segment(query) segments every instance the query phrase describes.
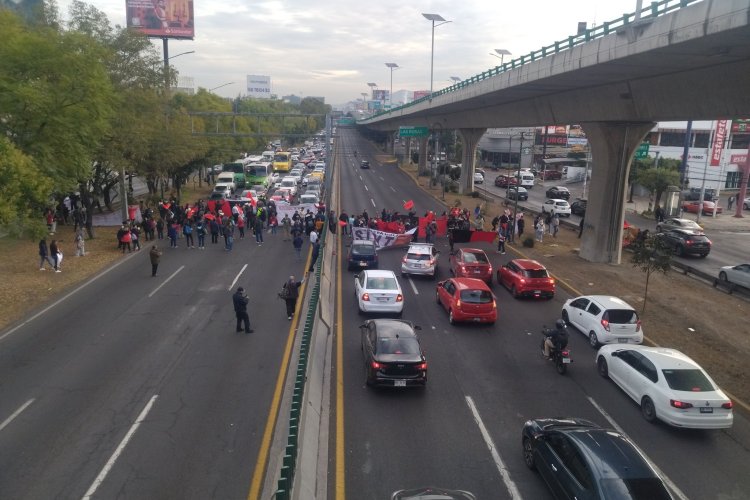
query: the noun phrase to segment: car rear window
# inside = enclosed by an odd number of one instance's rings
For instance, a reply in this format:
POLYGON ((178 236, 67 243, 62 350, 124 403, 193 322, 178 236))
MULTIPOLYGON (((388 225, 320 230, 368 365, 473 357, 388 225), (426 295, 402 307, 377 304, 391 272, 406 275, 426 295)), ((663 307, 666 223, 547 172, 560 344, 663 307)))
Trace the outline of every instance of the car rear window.
POLYGON ((481 304, 488 303, 492 302, 492 295, 489 291, 483 290, 463 290, 460 294, 461 300, 467 303, 476 303, 481 304))
POLYGON ((398 289, 397 283, 395 278, 387 277, 375 277, 371 278, 368 278, 366 286, 367 289, 385 290, 394 290, 398 289))
POLYGON ((384 337, 386 338, 379 338, 377 352, 379 354, 420 354, 419 345, 415 338, 406 338, 384 337))
POLYGON ((695 369, 666 369, 662 371, 668 384, 671 389, 679 391, 698 392, 714 391, 715 389, 710 381, 701 370, 695 369))
POLYGON ((375 247, 371 245, 356 244, 358 245, 353 245, 352 249, 352 253, 359 255, 375 255, 375 247))
POLYGON ((633 310, 626 310, 610 309, 605 312, 603 319, 607 320, 613 324, 633 324, 637 323, 638 319, 637 313, 633 310))
POLYGON ((485 254, 479 253, 470 253, 468 252, 464 254, 464 261, 467 263, 481 263, 485 264, 489 262, 485 254))
POLYGON ((537 269, 533 270, 524 270, 523 273, 525 277, 530 278, 546 278, 549 276, 546 269, 537 269))
POLYGON ((609 478, 600 480, 600 484, 604 493, 604 498, 627 498, 637 500, 671 500, 672 496, 668 492, 662 481, 654 477, 647 477, 645 478, 609 478))
POLYGON ((430 255, 428 254, 408 253, 407 255, 407 259, 421 261, 430 260, 430 255))

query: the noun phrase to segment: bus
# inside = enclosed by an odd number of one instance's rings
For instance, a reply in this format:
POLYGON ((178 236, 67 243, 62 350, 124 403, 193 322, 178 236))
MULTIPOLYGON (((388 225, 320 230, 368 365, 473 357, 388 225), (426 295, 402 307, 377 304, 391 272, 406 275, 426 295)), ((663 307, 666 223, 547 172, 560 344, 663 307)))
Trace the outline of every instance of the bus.
POLYGON ((271 162, 256 162, 249 164, 247 168, 246 181, 250 186, 257 185, 268 187, 269 182, 269 178, 273 172, 273 167, 271 162))
POLYGON ((277 172, 289 172, 292 167, 291 153, 287 152, 276 152, 274 155, 273 170, 277 172))
POLYGON ((222 169, 223 172, 234 172, 235 184, 237 188, 244 188, 246 184, 246 180, 245 173, 247 165, 251 163, 248 158, 242 158, 234 161, 234 162, 223 164, 222 169))

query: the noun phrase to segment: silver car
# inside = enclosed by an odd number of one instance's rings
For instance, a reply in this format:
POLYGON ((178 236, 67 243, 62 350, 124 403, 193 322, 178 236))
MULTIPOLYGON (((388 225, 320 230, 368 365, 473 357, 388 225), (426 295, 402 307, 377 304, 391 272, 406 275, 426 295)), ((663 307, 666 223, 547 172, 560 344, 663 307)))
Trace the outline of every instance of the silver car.
POLYGON ((750 264, 746 263, 733 266, 726 266, 722 267, 719 273, 719 279, 722 281, 732 283, 750 289, 750 264))
POLYGON ((421 275, 427 275, 434 278, 437 274, 438 262, 438 256, 439 252, 432 244, 422 243, 411 243, 406 254, 402 260, 401 269, 402 277, 408 274, 421 275))

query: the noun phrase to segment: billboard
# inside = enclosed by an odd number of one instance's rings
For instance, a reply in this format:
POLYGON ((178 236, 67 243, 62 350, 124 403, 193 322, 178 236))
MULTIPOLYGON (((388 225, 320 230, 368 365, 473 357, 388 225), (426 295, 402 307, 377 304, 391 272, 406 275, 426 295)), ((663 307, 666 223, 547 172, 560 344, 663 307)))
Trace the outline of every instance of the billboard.
POLYGON ((372 100, 379 101, 385 101, 387 100, 389 91, 384 89, 374 89, 372 92, 372 100))
POLYGON ((271 97, 271 77, 266 75, 247 75, 247 90, 248 96, 253 98, 270 99, 271 97))
POLYGON ((426 97, 430 95, 430 91, 428 90, 421 90, 417 91, 413 91, 413 100, 417 100, 421 98, 426 97))
POLYGON ((381 110, 382 108, 382 101, 372 101, 372 100, 367 102, 368 110, 374 110, 372 111, 381 110))
POLYGON ((194 39, 194 23, 193 0, 126 0, 126 15, 127 27, 138 31, 150 37, 194 39))

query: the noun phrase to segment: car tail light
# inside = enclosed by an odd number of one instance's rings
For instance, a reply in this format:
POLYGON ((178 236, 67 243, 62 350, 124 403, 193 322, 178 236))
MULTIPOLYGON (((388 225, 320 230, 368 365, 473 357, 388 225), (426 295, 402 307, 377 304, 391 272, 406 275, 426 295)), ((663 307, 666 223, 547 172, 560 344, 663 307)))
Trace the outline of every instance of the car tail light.
POLYGON ((523 278, 520 278, 519 281, 521 284, 525 284, 526 282, 527 281, 523 278))
POLYGON ((463 265, 460 266, 460 270, 462 273, 466 273, 467 271, 466 272, 466 267, 463 265))
POLYGON ((382 367, 382 365, 376 361, 372 361, 371 363, 371 367, 376 370, 380 370, 382 367))
POLYGON ((563 350, 561 353, 562 356, 565 357, 569 357, 569 351, 567 350, 563 350))
POLYGON ((681 409, 687 409, 692 407, 694 406, 690 403, 684 402, 678 400, 670 399, 670 405, 676 408, 681 409))
POLYGON ((430 267, 431 266, 434 266, 436 261, 436 259, 435 258, 431 258, 429 262, 430 267))
POLYGON ((396 302, 401 302, 403 301, 403 297, 402 294, 398 294, 396 298, 396 302))
POLYGON ((365 301, 369 301, 370 299, 369 295, 368 293, 364 293, 362 296, 362 300, 365 301))
POLYGON ((551 278, 548 280, 549 284, 554 285, 555 283, 555 279, 551 278))
POLYGON ((722 404, 722 408, 727 409, 731 409, 733 408, 733 404, 731 400, 727 402, 722 404))
POLYGON ((636 324, 636 332, 640 332, 641 328, 641 320, 639 319, 636 324))
POLYGON ((691 245, 695 242, 691 239, 687 239, 686 242, 687 245, 691 245))
POLYGON ((461 301, 459 298, 456 302, 456 306, 457 308, 461 308, 461 301))
POLYGON ((712 244, 711 240, 707 239, 706 238, 706 242, 710 247, 712 244))
POLYGON ((493 271, 493 268, 490 264, 488 267, 488 271, 491 275, 493 271))
POLYGON ((497 309, 497 304, 495 300, 493 300, 492 304, 492 308, 493 310, 497 309))
POLYGON ((407 262, 407 257, 406 255, 402 258, 402 262, 405 263, 407 262))
POLYGON ((610 330, 609 321, 605 319, 601 319, 601 324, 606 331, 609 332, 610 330))
POLYGON ((427 364, 428 363, 424 362, 417 365, 417 369, 422 371, 426 371, 427 369, 427 364))

